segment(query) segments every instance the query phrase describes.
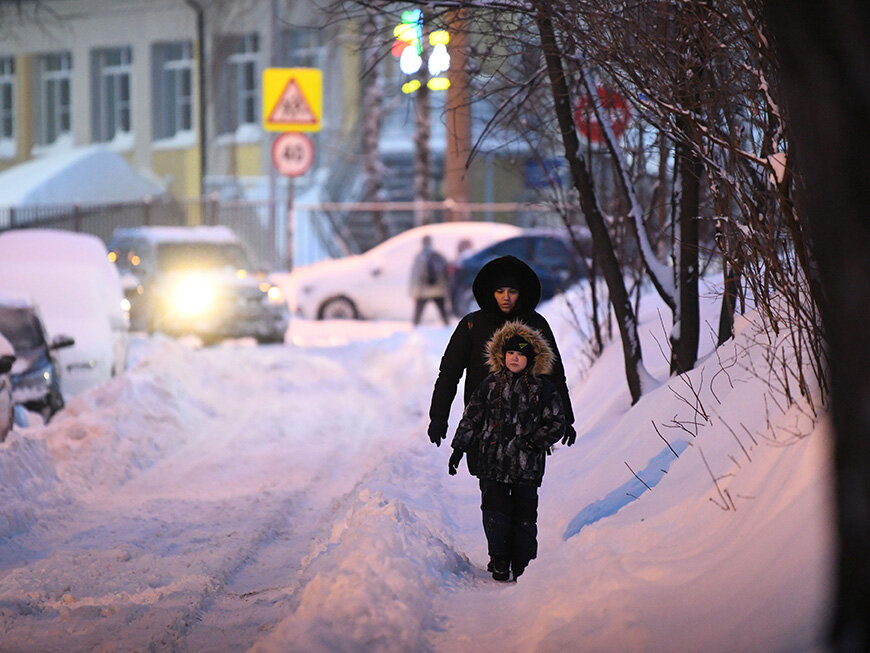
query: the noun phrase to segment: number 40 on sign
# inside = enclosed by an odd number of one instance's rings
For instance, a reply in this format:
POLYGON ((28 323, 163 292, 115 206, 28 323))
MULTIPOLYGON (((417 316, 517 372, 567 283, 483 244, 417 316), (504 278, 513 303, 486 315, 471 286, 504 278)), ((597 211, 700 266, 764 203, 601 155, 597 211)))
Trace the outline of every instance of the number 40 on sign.
POLYGON ((278 136, 273 143, 272 152, 273 164, 278 172, 289 177, 295 177, 303 175, 312 165, 314 158, 314 146, 311 140, 307 135, 296 132, 287 132, 278 136))

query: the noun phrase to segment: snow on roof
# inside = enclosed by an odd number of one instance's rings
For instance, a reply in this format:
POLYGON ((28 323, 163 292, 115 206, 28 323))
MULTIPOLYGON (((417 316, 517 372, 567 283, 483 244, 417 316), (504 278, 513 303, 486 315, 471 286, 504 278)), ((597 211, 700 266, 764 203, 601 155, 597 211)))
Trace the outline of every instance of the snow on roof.
POLYGON ((22 261, 42 260, 47 261, 69 260, 86 261, 107 260, 107 250, 101 239, 93 235, 61 230, 47 229, 18 229, 0 233, 0 258, 7 261, 13 260, 22 261))
POLYGON ((0 174, 0 207, 66 203, 104 203, 142 200, 146 198, 163 195, 165 191, 159 184, 134 170, 122 155, 106 148, 94 145, 43 156, 13 167, 0 174))
POLYGON ((228 226, 218 225, 220 226, 196 226, 186 227, 164 226, 124 228, 116 229, 113 235, 113 239, 124 237, 135 237, 144 238, 154 243, 165 242, 203 242, 226 243, 238 243, 239 239, 228 226))

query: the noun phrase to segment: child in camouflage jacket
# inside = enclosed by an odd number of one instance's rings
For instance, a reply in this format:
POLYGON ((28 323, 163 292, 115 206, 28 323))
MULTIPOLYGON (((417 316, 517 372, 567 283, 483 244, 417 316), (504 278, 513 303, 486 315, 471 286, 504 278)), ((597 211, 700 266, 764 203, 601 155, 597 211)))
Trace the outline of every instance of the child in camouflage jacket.
POLYGON ((537 489, 542 483, 546 457, 550 447, 562 437, 567 423, 561 400, 552 383, 542 376, 550 371, 554 357, 552 350, 540 332, 518 321, 507 323, 494 333, 486 348, 486 358, 491 373, 483 380, 471 397, 452 441, 453 452, 449 464, 449 473, 454 475, 464 452, 474 449, 478 455, 477 473, 482 497, 481 507, 490 560, 488 568, 496 580, 508 580, 512 570, 514 581, 537 554, 537 489))

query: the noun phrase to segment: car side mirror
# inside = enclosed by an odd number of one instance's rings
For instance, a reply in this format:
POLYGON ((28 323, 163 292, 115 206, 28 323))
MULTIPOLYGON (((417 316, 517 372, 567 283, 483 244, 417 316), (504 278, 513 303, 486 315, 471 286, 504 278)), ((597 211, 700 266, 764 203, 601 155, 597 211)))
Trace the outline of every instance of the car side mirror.
POLYGON ((55 350, 72 346, 75 344, 75 340, 71 336, 63 335, 58 335, 53 338, 50 344, 50 349, 55 350))
POLYGON ((13 364, 16 359, 15 355, 4 355, 0 357, 0 374, 4 374, 8 373, 11 369, 13 364))

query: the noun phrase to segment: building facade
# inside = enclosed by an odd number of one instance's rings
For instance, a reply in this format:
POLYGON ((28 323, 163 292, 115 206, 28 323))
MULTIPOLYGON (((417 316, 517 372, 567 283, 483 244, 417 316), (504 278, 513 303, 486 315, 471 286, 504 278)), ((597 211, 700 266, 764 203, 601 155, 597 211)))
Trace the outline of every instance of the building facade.
POLYGON ((358 96, 358 64, 351 49, 343 47, 345 27, 318 28, 324 17, 315 13, 314 4, 256 0, 36 0, 0 10, 0 170, 55 150, 98 143, 121 152, 135 168, 153 172, 175 197, 192 197, 270 175, 272 137, 261 128, 261 76, 266 67, 312 67, 324 70, 324 112, 321 132, 313 136, 318 145, 340 142, 346 125, 352 123, 358 96))

